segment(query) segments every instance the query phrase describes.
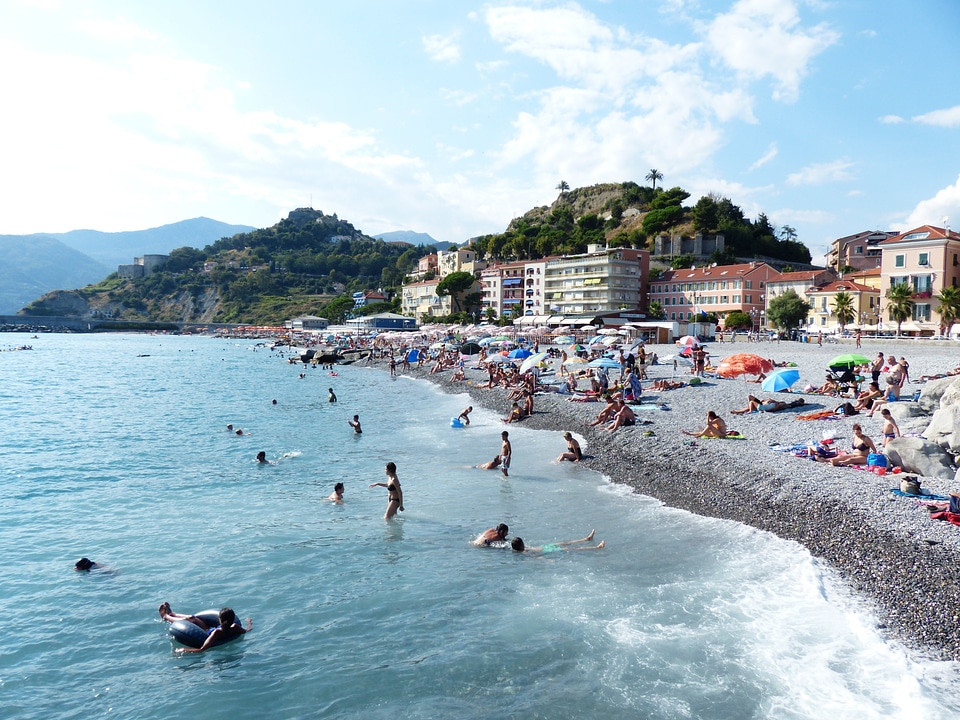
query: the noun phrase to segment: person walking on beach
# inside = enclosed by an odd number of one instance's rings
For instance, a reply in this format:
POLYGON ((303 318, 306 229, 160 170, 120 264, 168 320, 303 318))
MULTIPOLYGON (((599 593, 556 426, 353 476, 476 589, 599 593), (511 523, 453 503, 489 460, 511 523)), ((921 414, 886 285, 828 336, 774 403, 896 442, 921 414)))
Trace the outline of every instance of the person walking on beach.
POLYGON ((862 334, 860 330, 858 329, 855 336, 855 347, 860 350, 861 346, 862 334))
POLYGON ((362 434, 362 430, 358 415, 354 415, 352 421, 350 420, 347 421, 350 426, 353 427, 355 434, 362 434))
POLYGON ((388 479, 384 482, 372 483, 369 487, 385 487, 388 491, 388 504, 384 519, 388 520, 393 518, 398 511, 404 511, 402 490, 397 476, 395 463, 389 461, 385 467, 385 472, 388 479))
POLYGON ((503 475, 507 478, 512 454, 512 447, 508 438, 509 434, 508 431, 503 431, 501 434, 502 441, 500 455, 500 468, 503 475))

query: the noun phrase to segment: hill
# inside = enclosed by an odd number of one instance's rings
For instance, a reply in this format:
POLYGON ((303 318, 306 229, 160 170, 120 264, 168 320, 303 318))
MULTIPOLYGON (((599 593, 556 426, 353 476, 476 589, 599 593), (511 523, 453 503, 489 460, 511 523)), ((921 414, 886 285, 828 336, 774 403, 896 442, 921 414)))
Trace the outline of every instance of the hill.
POLYGON ((438 250, 446 250, 457 245, 454 243, 443 241, 438 241, 428 234, 412 231, 393 231, 372 236, 388 243, 407 243, 414 246, 423 246, 427 247, 431 246, 438 250))
MULTIPOLYGON (((311 313, 339 321, 354 308, 351 291, 397 287, 426 249, 385 242, 363 234, 346 221, 310 208, 298 208, 275 226, 222 238, 200 249, 183 246, 170 251, 166 265, 144 277, 134 279, 120 278, 115 272, 99 283, 72 292, 60 291, 47 294, 23 309, 26 314, 98 316, 135 320, 277 324, 296 315, 311 313)), ((394 310, 394 304, 384 303, 364 311, 394 310)))
POLYGON ((203 217, 199 217, 149 229, 108 233, 94 230, 75 230, 59 234, 49 234, 71 247, 102 263, 113 270, 119 265, 132 263, 134 257, 150 254, 168 254, 171 250, 181 247, 202 247, 219 239, 255 230, 250 226, 229 224, 203 217))
POLYGON ((110 272, 110 268, 63 243, 54 237, 45 235, 0 235, 0 314, 13 314, 33 299, 56 288, 83 286, 101 279, 110 272))
POLYGON ((808 264, 811 258, 808 248, 797 240, 791 228, 776 230, 762 212, 755 221, 746 218, 741 209, 726 198, 711 195, 703 197, 692 207, 683 204, 691 195, 680 187, 655 189, 630 182, 616 184, 608 183, 570 190, 565 188, 551 205, 533 208, 511 222, 504 233, 484 236, 473 241, 473 246, 480 255, 503 260, 535 259, 553 255, 582 253, 592 244, 653 250, 653 240, 658 234, 691 236, 696 233, 725 235, 725 249, 711 257, 710 262, 730 264, 744 258, 764 257, 799 264, 808 264))

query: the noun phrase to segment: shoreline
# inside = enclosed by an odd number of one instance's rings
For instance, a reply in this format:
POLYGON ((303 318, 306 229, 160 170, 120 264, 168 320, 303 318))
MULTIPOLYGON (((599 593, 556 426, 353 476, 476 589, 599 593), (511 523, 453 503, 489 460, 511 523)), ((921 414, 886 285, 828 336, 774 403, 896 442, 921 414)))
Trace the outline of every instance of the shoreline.
MULTIPOLYGON (((559 432, 569 430, 585 440, 583 465, 666 505, 702 515, 735 521, 801 544, 816 558, 828 563, 852 589, 874 603, 878 630, 920 653, 938 660, 960 660, 960 580, 950 569, 960 549, 960 528, 932 520, 918 502, 895 497, 888 489, 900 483, 897 475, 881 477, 847 468, 838 468, 771 451, 755 433, 761 432, 755 423, 774 417, 798 426, 801 434, 813 432, 812 424, 797 423, 787 414, 732 417, 728 422, 748 436, 747 441, 697 441, 694 445, 676 430, 681 425, 700 428, 705 410, 714 408, 724 416, 731 407, 722 403, 732 393, 759 392, 759 386, 724 380, 711 382, 729 392, 710 393, 711 386, 649 394, 672 406, 674 410, 643 415, 652 422, 611 432, 585 425, 600 410, 600 404, 568 402, 568 395, 537 394, 534 415, 522 421, 525 427, 559 432), (694 399, 693 408, 683 401, 694 399)), ((450 382, 450 372, 430 375, 426 367, 408 374, 434 383, 446 393, 468 393, 474 404, 507 416, 510 405, 502 388, 491 390, 463 382, 450 382)), ((952 482, 923 478, 924 488, 936 493, 948 493, 952 482)), ((760 347, 742 343, 728 351, 759 351, 760 347)), ((796 350, 794 344, 775 345, 777 355, 796 350)), ((850 420, 835 422, 836 430, 848 430, 850 420)), ((711 352, 723 351, 724 345, 710 344, 711 352)))

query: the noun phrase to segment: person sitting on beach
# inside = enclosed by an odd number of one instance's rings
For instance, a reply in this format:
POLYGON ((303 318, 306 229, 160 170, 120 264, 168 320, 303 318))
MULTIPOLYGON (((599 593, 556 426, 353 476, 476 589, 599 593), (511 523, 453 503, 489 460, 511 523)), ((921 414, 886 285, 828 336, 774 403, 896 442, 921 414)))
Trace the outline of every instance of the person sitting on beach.
POLYGON ((480 534, 476 539, 472 541, 473 545, 481 547, 496 547, 501 543, 505 543, 509 530, 508 525, 501 523, 494 528, 489 529, 480 534), (498 545, 494 545, 496 542, 498 545))
POLYGON ((725 421, 721 418, 712 410, 707 412, 705 428, 697 432, 682 430, 682 433, 689 436, 702 438, 706 437, 725 438, 731 435, 736 434, 735 431, 728 431, 725 421))
POLYGON ((675 389, 679 389, 685 387, 686 383, 682 381, 672 381, 663 379, 652 382, 651 388, 658 391, 667 391, 675 389))
POLYGON ((343 497, 345 489, 343 482, 336 482, 333 493, 326 498, 327 501, 332 502, 338 504, 343 504, 343 497))
POLYGON ((522 538, 516 537, 511 541, 511 547, 515 552, 533 555, 541 555, 565 551, 602 549, 606 546, 604 540, 595 546, 574 546, 593 541, 595 533, 593 529, 588 536, 582 539, 576 540, 558 542, 535 547, 526 547, 522 538))
POLYGON ((871 382, 866 390, 860 392, 857 396, 857 401, 854 407, 857 411, 872 409, 876 400, 882 398, 883 394, 877 382, 871 382))
POLYGON ((202 630, 207 631, 208 635, 200 648, 179 648, 177 652, 190 653, 199 653, 217 645, 223 644, 252 630, 252 619, 247 617, 247 627, 245 628, 239 623, 233 610, 227 607, 223 608, 219 611, 219 625, 212 628, 195 616, 175 613, 171 610, 169 603, 165 602, 159 608, 160 615, 166 622, 173 622, 177 620, 184 620, 198 626, 202 630))
POLYGON ((501 418, 502 422, 507 423, 512 423, 521 421, 524 417, 523 412, 517 402, 513 402, 509 415, 505 418, 501 418))
POLYGON ((865 465, 869 454, 877 452, 876 446, 871 439, 863 434, 862 427, 858 424, 854 424, 852 427, 854 435, 852 442, 852 448, 851 452, 829 459, 817 457, 817 460, 821 462, 828 462, 835 466, 865 465))
POLYGON ((473 406, 468 406, 458 415, 458 419, 462 421, 464 425, 470 425, 469 415, 473 410, 473 406))
POLYGON ((455 372, 450 379, 452 381, 462 381, 465 379, 465 375, 463 367, 458 367, 455 372))
POLYGON ((567 440, 567 451, 562 453, 557 459, 557 462, 569 461, 574 462, 579 462, 583 457, 581 448, 578 441, 573 437, 571 433, 568 431, 563 433, 563 437, 567 440))
POLYGON ((612 421, 607 429, 608 432, 615 432, 619 427, 632 426, 636 424, 636 416, 632 409, 621 399, 617 404, 617 409, 612 421))
POLYGON ((896 422, 893 418, 889 409, 884 408, 880 411, 884 422, 882 429, 883 441, 884 449, 891 440, 901 436, 900 430, 896 422))
POLYGON ((588 426, 597 426, 603 423, 610 421, 617 410, 617 403, 612 397, 608 397, 606 406, 597 416, 595 420, 588 424, 588 426))
POLYGON ((824 384, 819 387, 810 391, 814 394, 834 395, 839 394, 839 385, 835 378, 834 378, 827 374, 824 384))

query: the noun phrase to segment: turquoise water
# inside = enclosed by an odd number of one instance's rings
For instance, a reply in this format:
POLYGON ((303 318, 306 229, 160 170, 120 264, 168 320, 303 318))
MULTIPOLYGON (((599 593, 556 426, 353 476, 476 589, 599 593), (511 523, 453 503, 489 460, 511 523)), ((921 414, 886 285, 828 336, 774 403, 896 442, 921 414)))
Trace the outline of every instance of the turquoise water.
MULTIPOLYGON (((421 382, 358 366, 340 367, 338 376, 291 366, 256 344, 200 337, 42 335, 29 351, 0 353, 0 605, 5 622, 0 657, 1 715, 20 718, 230 718, 385 717, 890 718, 951 717, 954 664, 918 661, 875 633, 870 612, 799 546, 738 525, 673 511, 576 466, 552 462, 566 448, 562 436, 511 426, 514 454, 511 478, 469 467, 497 454, 502 423, 479 409, 469 429, 450 429, 450 420, 469 402, 421 382), (156 610, 164 599, 180 612, 230 605, 255 624, 248 637, 201 655, 178 655, 156 610), (607 549, 532 557, 470 546, 473 536, 500 521, 531 546, 582 537, 594 527, 607 549), (386 490, 367 486, 382 479, 386 461, 396 462, 407 508, 397 521, 385 522, 386 490), (71 568, 84 555, 110 568, 82 575, 71 568), (347 485, 344 506, 323 502, 338 480, 347 485), (356 437, 345 420, 360 413, 364 434, 356 437), (260 449, 277 464, 261 466, 252 461, 260 449), (251 433, 240 438, 225 431, 228 422, 251 433), (341 402, 327 403, 327 387, 333 387, 341 402)), ((0 335, 0 349, 25 343, 24 335, 0 335)))

